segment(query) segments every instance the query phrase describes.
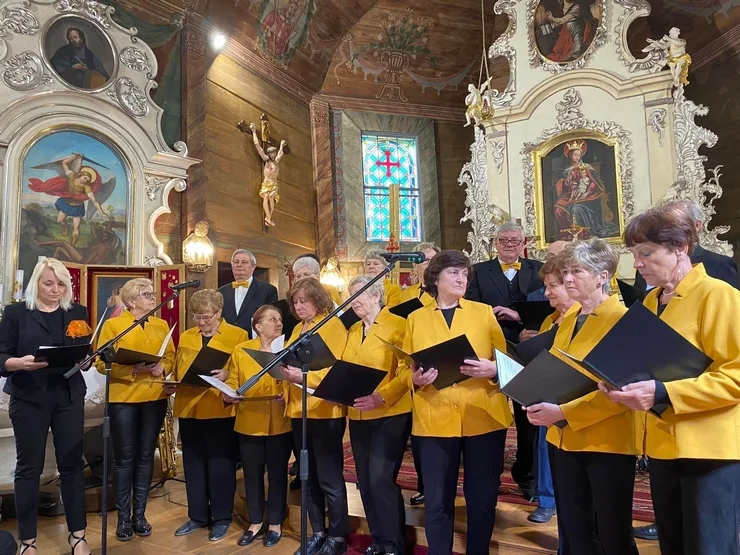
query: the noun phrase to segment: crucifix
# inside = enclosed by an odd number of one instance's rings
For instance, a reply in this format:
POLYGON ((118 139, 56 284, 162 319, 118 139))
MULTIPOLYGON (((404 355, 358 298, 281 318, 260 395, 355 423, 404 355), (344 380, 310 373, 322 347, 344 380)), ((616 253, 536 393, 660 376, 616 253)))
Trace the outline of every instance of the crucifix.
MULTIPOLYGON (((389 213, 390 217, 389 224, 389 241, 386 250, 392 253, 400 251, 400 223, 399 219, 400 209, 400 192, 398 183, 392 182, 389 186, 389 213)), ((400 162, 391 162, 391 152, 387 150, 384 153, 384 159, 380 159, 375 162, 375 165, 384 169, 387 177, 392 177, 392 169, 400 167, 400 162)), ((399 284, 400 278, 400 271, 397 265, 389 276, 392 283, 399 284)))

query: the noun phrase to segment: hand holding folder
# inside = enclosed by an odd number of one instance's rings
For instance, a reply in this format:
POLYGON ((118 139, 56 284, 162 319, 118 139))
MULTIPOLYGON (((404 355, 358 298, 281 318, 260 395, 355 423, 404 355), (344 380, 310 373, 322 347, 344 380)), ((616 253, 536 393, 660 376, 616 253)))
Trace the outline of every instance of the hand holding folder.
POLYGON ((154 365, 159 363, 163 358, 175 327, 176 323, 169 331, 156 355, 133 350, 122 348, 117 349, 113 362, 117 364, 126 366, 149 365, 154 365))
POLYGON ((46 362, 48 368, 70 368, 85 358, 90 350, 91 344, 86 344, 67 346, 39 346, 34 356, 34 362, 46 362))
POLYGON ((349 406, 354 405, 355 399, 369 395, 374 392, 388 372, 341 360, 337 360, 313 392, 312 396, 336 403, 349 406))

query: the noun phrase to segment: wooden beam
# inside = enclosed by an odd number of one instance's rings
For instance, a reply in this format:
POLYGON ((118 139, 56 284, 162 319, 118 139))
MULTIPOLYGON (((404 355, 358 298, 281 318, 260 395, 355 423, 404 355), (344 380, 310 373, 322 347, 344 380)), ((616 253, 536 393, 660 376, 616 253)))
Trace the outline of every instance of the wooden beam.
POLYGON ((362 98, 353 98, 334 95, 314 94, 314 100, 327 103, 332 110, 351 110, 377 112, 389 114, 405 115, 433 119, 439 121, 464 124, 465 118, 465 108, 452 108, 444 106, 425 105, 374 100, 370 100, 362 98))

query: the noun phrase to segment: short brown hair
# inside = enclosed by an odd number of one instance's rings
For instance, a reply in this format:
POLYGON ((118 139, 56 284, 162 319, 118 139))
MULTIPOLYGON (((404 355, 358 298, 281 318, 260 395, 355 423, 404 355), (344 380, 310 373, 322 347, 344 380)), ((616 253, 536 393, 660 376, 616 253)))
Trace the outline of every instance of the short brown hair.
POLYGON ((286 295, 291 313, 294 317, 298 318, 294 309, 293 298, 298 292, 303 292, 308 300, 316 305, 318 313, 327 313, 334 308, 333 302, 329 295, 319 281, 312 277, 295 282, 286 295))
POLYGON ((203 289, 195 292, 190 298, 188 304, 190 311, 194 314, 203 314, 211 309, 215 312, 223 309, 224 303, 223 295, 218 291, 211 289, 203 289))
POLYGON ((469 285, 472 275, 473 270, 469 258, 461 252, 456 250, 442 250, 432 258, 424 273, 424 282, 427 293, 436 298, 438 293, 436 282, 441 272, 448 268, 459 268, 468 270, 467 283, 469 285))
POLYGON ((282 318, 282 312, 277 306, 269 304, 260 306, 254 313, 252 320, 252 325, 253 327, 260 323, 266 316, 269 311, 274 311, 278 313, 282 318))
POLYGON ((698 243, 698 234, 690 215, 685 211, 674 205, 666 205, 659 207, 651 208, 632 219, 626 227, 624 234, 624 242, 628 248, 643 243, 649 242, 661 245, 668 248, 679 248, 688 247, 688 255, 692 254, 694 248, 698 243))
POLYGON ((540 279, 544 281, 545 278, 549 275, 554 275, 561 283, 563 282, 562 273, 562 259, 559 255, 555 255, 548 258, 544 264, 541 268, 539 274, 540 279))

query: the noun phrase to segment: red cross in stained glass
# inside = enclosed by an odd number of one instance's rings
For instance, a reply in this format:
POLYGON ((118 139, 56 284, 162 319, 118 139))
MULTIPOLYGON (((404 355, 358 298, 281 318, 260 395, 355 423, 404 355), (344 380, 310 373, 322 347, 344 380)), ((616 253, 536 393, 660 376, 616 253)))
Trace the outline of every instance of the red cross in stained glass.
POLYGON ((376 161, 375 165, 378 166, 385 167, 386 173, 386 177, 390 177, 392 176, 391 172, 391 168, 395 167, 399 167, 402 165, 398 162, 391 162, 391 152, 387 150, 384 152, 385 160, 380 160, 376 161))

